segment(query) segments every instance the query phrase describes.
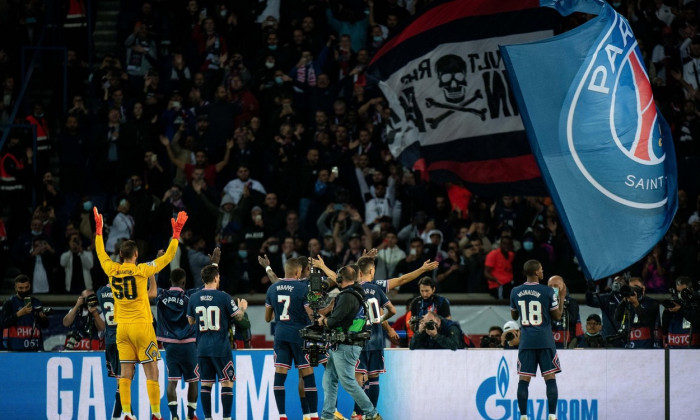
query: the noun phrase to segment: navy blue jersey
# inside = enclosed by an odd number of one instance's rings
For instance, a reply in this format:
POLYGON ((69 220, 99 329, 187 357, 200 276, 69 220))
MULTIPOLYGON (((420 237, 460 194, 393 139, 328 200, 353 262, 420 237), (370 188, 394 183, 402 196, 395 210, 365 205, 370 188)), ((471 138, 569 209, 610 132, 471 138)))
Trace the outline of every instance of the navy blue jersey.
POLYGON ((211 289, 203 289, 191 295, 187 309, 187 316, 195 319, 197 350, 198 357, 230 357, 231 351, 228 335, 229 327, 233 326, 233 318, 240 310, 230 295, 222 291, 211 289))
POLYGON ((283 279, 269 287, 267 291, 265 305, 273 309, 275 317, 275 339, 279 340, 302 343, 299 334, 299 330, 311 324, 310 319, 305 308, 308 304, 307 300, 308 286, 308 281, 303 280, 283 279))
POLYGON ((105 319, 106 328, 105 329, 105 345, 116 344, 116 334, 117 324, 114 315, 114 299, 110 285, 108 284, 99 289, 96 293, 101 309, 105 319))
POLYGON ((157 324, 157 340, 167 343, 186 343, 195 341, 195 326, 189 324, 187 317, 187 309, 190 298, 183 289, 176 287, 172 287, 169 289, 158 289, 158 294, 156 300, 156 304, 158 317, 157 324))
POLYGON ((369 283, 371 283, 379 287, 385 294, 389 292, 389 280, 373 280, 369 283))
POLYGON ((363 351, 382 350, 384 347, 384 337, 382 325, 378 320, 382 317, 378 308, 385 308, 390 302, 390 301, 380 286, 377 285, 372 282, 365 282, 360 284, 365 294, 365 301, 370 312, 369 316, 371 324, 371 335, 369 340, 365 342, 363 351))
POLYGON ((516 287, 511 291, 510 302, 511 309, 518 312, 520 315, 521 333, 519 349, 532 349, 555 348, 555 344, 552 332, 552 318, 550 312, 559 308, 559 298, 551 287, 537 283, 524 283, 523 285, 516 287))

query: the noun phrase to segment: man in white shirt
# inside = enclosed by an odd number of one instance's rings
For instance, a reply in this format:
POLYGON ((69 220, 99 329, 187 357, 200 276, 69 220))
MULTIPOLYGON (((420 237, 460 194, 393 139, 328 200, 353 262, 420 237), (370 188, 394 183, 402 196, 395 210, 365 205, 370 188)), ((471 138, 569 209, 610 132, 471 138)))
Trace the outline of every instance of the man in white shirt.
POLYGON ((246 185, 251 192, 254 190, 266 195, 266 191, 263 185, 258 181, 250 178, 250 171, 247 165, 241 165, 238 167, 237 174, 238 178, 234 179, 227 183, 223 190, 224 194, 229 194, 233 199, 235 204, 238 204, 244 192, 246 185))

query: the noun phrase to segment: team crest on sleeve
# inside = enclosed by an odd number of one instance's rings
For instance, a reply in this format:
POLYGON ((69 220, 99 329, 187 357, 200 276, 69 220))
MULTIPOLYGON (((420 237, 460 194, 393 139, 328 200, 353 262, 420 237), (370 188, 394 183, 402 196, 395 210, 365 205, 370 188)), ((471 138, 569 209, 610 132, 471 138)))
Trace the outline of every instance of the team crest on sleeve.
POLYGON ((598 41, 579 75, 580 79, 568 96, 561 116, 562 120, 561 129, 566 131, 564 136, 576 167, 589 183, 606 197, 628 207, 640 209, 654 209, 665 205, 669 195, 664 165, 665 156, 664 147, 664 133, 654 100, 651 87, 635 37, 627 21, 616 13, 607 30, 598 41))
POLYGON ((155 261, 150 261, 146 263, 147 265, 152 267, 156 267, 156 265, 155 261))

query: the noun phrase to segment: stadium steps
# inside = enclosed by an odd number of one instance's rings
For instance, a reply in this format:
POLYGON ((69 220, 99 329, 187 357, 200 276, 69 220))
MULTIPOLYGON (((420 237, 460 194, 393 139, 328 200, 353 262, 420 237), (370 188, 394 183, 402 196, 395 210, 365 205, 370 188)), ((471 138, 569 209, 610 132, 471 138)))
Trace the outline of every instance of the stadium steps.
POLYGON ((103 1, 95 2, 97 8, 95 28, 93 33, 94 55, 100 61, 106 52, 114 52, 117 48, 117 21, 119 13, 120 1, 107 0, 103 1))

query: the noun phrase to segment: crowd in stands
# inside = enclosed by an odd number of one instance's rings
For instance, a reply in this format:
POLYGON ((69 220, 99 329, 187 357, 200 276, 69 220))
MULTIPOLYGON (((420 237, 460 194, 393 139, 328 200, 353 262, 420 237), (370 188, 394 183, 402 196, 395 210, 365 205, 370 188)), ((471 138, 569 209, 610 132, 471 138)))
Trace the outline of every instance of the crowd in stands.
MULTIPOLYGON (((56 103, 22 103, 16 121, 8 121, 20 88, 20 45, 34 45, 45 1, 27 0, 7 4, 0 50, 0 123, 34 124, 38 136, 35 154, 28 129, 13 127, 0 153, 0 277, 24 273, 32 278, 34 293, 79 293, 86 288, 96 290, 107 282, 94 254, 92 208, 96 204, 105 214, 106 251, 114 254, 123 239, 136 239, 143 262, 167 245, 171 216, 184 209, 190 214, 175 261, 158 278, 166 288, 169 270, 182 267, 195 287, 202 282, 198 275, 215 246, 221 247, 221 288, 233 294, 265 291, 270 282, 256 257, 266 254, 275 273, 282 273, 285 260, 301 255, 320 255, 331 269, 357 261, 364 249, 378 248, 376 278, 388 278, 412 271, 427 259, 441 262, 434 276, 439 293, 486 293, 503 298, 503 287, 524 278, 519 269, 530 259, 541 261, 546 275, 560 274, 574 293, 587 286, 550 198, 470 195, 466 212, 452 202, 448 190, 459 185, 436 185, 427 180, 426 174, 404 166, 389 153, 383 133, 390 111, 380 92, 364 74, 372 57, 427 0, 155 1, 122 1, 113 51, 87 64, 87 27, 64 25, 68 57, 68 108, 63 114, 56 103)), ((697 109, 700 60, 698 2, 649 0, 612 3, 631 22, 646 61, 657 102, 673 130, 678 160, 700 156, 700 113, 697 109)), ((679 209, 667 236, 630 271, 643 279, 649 292, 666 292, 678 275, 697 277, 700 272, 700 191, 696 187, 679 191, 679 209)), ((563 31, 584 21, 587 16, 576 14, 561 20, 563 31)), ((67 22, 77 16, 66 9, 67 22)))

